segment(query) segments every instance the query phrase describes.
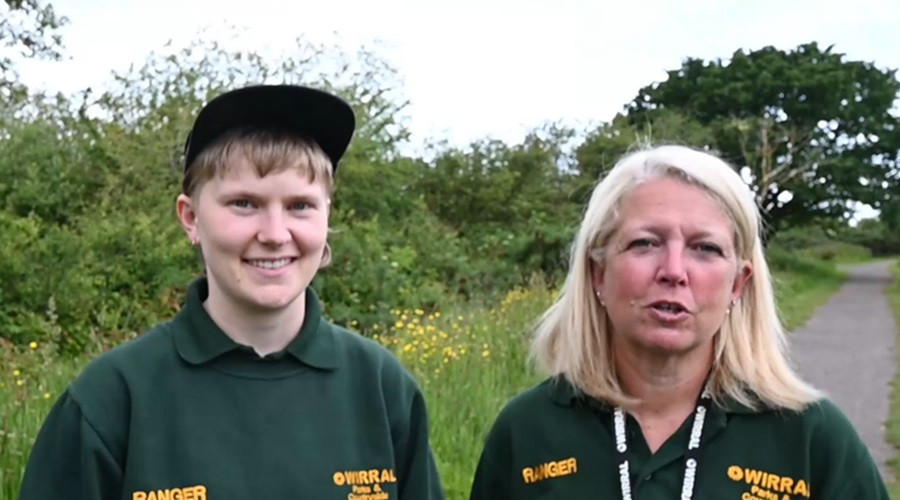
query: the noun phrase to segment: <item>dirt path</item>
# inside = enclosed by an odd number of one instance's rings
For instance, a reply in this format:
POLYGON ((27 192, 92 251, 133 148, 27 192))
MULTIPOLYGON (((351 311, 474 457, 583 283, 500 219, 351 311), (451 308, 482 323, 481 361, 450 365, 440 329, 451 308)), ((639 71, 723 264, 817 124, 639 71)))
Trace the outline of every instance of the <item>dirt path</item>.
POLYGON ((890 388, 897 362, 895 341, 897 329, 886 299, 885 290, 891 279, 890 261, 848 267, 849 277, 838 293, 814 314, 807 323, 791 335, 792 355, 798 369, 805 379, 820 389, 825 391, 851 420, 887 479, 891 479, 885 472, 885 462, 895 451, 885 440, 884 423, 888 417, 890 388))

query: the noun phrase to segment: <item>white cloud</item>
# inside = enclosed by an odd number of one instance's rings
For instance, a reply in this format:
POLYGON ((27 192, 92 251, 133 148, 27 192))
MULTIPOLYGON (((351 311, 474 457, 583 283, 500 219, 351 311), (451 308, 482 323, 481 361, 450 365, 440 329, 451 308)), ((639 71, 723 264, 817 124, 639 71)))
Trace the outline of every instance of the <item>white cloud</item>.
POLYGON ((768 44, 787 49, 814 39, 825 45, 833 43, 851 58, 872 61, 883 67, 900 67, 899 5, 893 0, 861 0, 851 8, 845 2, 804 0, 786 1, 694 0, 679 2, 652 0, 641 2, 469 0, 451 2, 398 0, 376 2, 339 0, 329 2, 258 0, 254 2, 198 0, 61 0, 53 2, 58 12, 72 18, 63 35, 71 61, 62 63, 24 62, 20 70, 27 84, 70 92, 109 81, 110 72, 140 64, 149 52, 160 48, 169 40, 186 45, 202 28, 212 26, 210 33, 222 32, 223 25, 246 27, 238 42, 245 50, 280 51, 300 35, 316 40, 335 41, 351 48, 378 38, 386 55, 405 79, 412 128, 418 140, 437 135, 459 145, 487 135, 517 141, 524 131, 545 121, 562 119, 583 126, 612 117, 643 86, 665 77, 665 70, 677 68, 685 57, 726 58, 738 47, 754 49, 768 44))

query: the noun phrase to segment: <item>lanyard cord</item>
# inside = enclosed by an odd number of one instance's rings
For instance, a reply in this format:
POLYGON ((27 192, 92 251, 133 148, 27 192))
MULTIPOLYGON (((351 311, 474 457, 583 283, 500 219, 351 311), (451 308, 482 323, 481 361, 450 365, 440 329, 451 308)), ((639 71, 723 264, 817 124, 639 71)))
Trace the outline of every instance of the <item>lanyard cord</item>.
MULTIPOLYGON (((699 465, 700 452, 699 448, 706 415, 710 408, 711 398, 707 388, 704 388, 698 400, 685 457, 685 467, 680 500, 690 500, 693 496, 696 476, 699 465)), ((625 428, 625 415, 621 407, 616 407, 614 411, 614 430, 618 460, 617 466, 622 496, 622 500, 632 500, 630 475, 625 428)))

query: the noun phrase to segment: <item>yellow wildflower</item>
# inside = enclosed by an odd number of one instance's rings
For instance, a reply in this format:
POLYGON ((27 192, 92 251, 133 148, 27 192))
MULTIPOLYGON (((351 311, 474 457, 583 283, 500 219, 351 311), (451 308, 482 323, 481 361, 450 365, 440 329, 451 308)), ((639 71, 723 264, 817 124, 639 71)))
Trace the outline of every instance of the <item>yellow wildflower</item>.
POLYGON ((32 341, 29 345, 29 347, 33 350, 38 348, 39 346, 40 345, 36 342, 32 341))

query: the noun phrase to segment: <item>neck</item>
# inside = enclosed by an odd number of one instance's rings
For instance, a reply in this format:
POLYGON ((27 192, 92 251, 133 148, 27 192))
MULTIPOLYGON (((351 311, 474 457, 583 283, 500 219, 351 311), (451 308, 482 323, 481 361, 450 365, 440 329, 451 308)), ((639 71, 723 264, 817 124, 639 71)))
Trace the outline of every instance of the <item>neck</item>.
POLYGON ((626 349, 616 350, 615 356, 618 378, 625 392, 639 401, 632 413, 664 414, 673 409, 687 406, 693 408, 705 383, 712 364, 712 346, 702 352, 691 353, 675 356, 671 355, 655 356, 644 352, 636 353, 632 350, 626 349))
POLYGON ((225 334, 237 343, 251 347, 260 357, 283 350, 298 335, 305 318, 305 294, 300 296, 288 307, 276 311, 266 310, 249 310, 228 300, 223 294, 215 294, 211 293, 203 305, 214 322, 222 329, 225 334))
POLYGON ((636 419, 640 426, 651 452, 655 452, 668 438, 672 436, 688 417, 695 411, 696 403, 706 381, 712 362, 712 348, 702 353, 679 356, 648 356, 646 352, 637 353, 625 349, 616 351, 616 366, 618 378, 625 393, 639 401, 635 406, 628 408, 629 413, 636 419))

